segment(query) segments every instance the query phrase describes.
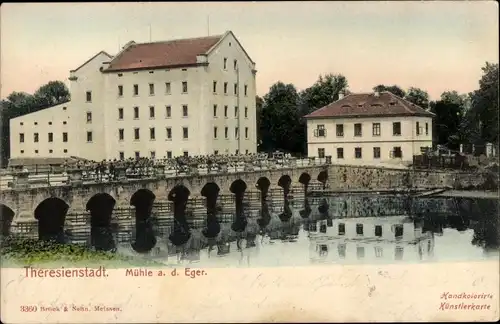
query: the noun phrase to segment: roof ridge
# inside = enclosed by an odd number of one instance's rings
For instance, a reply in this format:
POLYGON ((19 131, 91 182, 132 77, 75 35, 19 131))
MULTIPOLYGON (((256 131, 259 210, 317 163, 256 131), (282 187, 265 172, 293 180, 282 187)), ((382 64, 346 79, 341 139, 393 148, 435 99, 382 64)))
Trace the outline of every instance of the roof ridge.
POLYGON ((166 43, 184 40, 197 40, 211 38, 219 38, 223 36, 223 34, 217 34, 219 35, 203 36, 195 37, 181 38, 177 38, 169 40, 164 40, 158 41, 150 42, 136 43, 131 45, 133 46, 140 45, 157 44, 166 43))

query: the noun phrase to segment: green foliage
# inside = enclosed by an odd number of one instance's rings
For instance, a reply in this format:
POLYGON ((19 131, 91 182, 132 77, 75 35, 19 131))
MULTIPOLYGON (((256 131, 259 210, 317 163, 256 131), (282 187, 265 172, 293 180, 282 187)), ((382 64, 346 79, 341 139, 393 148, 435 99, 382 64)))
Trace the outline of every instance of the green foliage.
MULTIPOLYGON (((35 239, 21 238, 9 236, 3 239, 0 246, 1 252, 2 262, 14 263, 24 265, 32 265, 36 264, 60 262, 75 263, 90 263, 110 261, 115 263, 117 262, 134 263, 135 259, 110 252, 94 251, 82 246, 74 244, 61 244, 50 241, 43 241, 35 239)), ((141 264, 149 262, 142 261, 141 264)))
POLYGON ((463 140, 459 130, 461 126, 470 101, 468 95, 464 94, 460 95, 455 91, 446 91, 441 95, 441 99, 435 102, 431 102, 431 112, 435 113, 436 116, 433 122, 434 128, 434 140, 439 144, 445 145, 452 149, 458 149, 463 140))
POLYGON ((1 122, 0 127, 0 160, 1 166, 5 166, 8 162, 10 151, 10 128, 9 123, 10 119, 51 107, 59 103, 67 102, 70 98, 70 94, 68 89, 64 83, 60 81, 52 81, 40 87, 33 95, 23 92, 13 92, 5 99, 0 102, 0 118, 1 122))
POLYGON ((429 106, 429 94, 425 91, 419 88, 411 87, 410 87, 407 92, 406 96, 403 98, 410 102, 426 110, 429 106))
POLYGON ((406 93, 402 88, 396 85, 389 86, 383 85, 378 85, 373 88, 374 93, 375 92, 381 92, 386 91, 390 92, 395 95, 400 97, 403 98, 405 97, 406 93))

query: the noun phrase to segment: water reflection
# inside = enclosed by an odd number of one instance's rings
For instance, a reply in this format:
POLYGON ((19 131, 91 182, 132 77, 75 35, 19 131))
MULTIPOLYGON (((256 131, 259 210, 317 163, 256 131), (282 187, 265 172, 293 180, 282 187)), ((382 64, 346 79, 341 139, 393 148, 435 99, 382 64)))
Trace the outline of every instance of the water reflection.
MULTIPOLYGON (((498 201, 485 199, 410 198, 406 196, 359 196, 315 197, 304 199, 307 189, 308 179, 304 176, 304 194, 297 195, 289 189, 289 180, 283 177, 278 184, 282 189, 277 198, 268 194, 269 183, 262 181, 257 185, 262 194, 253 201, 244 183, 234 182, 231 196, 234 200, 228 204, 219 193, 219 187, 207 184, 203 191, 203 202, 193 204, 197 209, 188 208, 189 190, 183 186, 175 187, 168 196, 173 205, 168 208, 155 204, 152 193, 145 191, 131 200, 132 210, 122 215, 113 209, 115 202, 110 195, 97 195, 88 202, 87 209, 90 213, 90 224, 87 234, 77 233, 76 229, 68 228, 74 233, 65 239, 76 242, 86 235, 90 235, 90 243, 95 249, 138 255, 168 264, 196 263, 202 266, 214 266, 218 267, 300 265, 316 263, 351 263, 455 261, 479 260, 498 257, 499 244, 498 201), (111 217, 118 225, 114 229, 111 217)), ((37 214, 41 239, 62 237, 64 213, 52 224, 45 220, 45 209, 39 209, 37 214)))

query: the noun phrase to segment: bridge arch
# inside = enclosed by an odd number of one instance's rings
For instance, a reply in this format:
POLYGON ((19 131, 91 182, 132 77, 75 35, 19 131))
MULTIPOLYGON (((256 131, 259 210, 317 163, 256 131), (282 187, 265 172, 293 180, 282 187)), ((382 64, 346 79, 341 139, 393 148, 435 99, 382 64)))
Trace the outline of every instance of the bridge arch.
POLYGON ((318 174, 317 179, 318 181, 324 184, 326 184, 326 183, 328 179, 328 172, 327 170, 323 170, 318 174))
POLYGON ((156 238, 153 232, 152 225, 150 221, 154 202, 156 198, 155 194, 149 189, 142 188, 136 191, 132 196, 129 204, 135 207, 135 214, 136 226, 135 240, 131 245, 134 250, 139 253, 150 252, 157 242, 156 238))
POLYGON ((278 181, 278 186, 285 188, 290 186, 292 182, 291 177, 289 175, 285 174, 280 177, 278 181))
POLYGON ((207 238, 212 239, 216 237, 220 232, 221 229, 219 221, 216 216, 217 212, 217 201, 220 191, 220 187, 214 182, 207 182, 201 190, 201 195, 206 198, 207 217, 207 221, 206 228, 202 230, 202 234, 207 238))
POLYGON ((107 251, 115 250, 115 243, 111 231, 111 223, 112 215, 116 202, 116 201, 110 194, 103 192, 95 194, 88 200, 85 209, 90 212, 91 234, 91 244, 96 250, 107 251))
POLYGON ((303 172, 299 177, 298 182, 302 184, 303 185, 307 186, 310 182, 311 181, 311 177, 309 173, 305 172, 303 172))
POLYGON ((202 188, 200 192, 201 195, 206 198, 209 199, 213 197, 217 198, 221 190, 217 183, 213 182, 207 182, 202 188))
POLYGON ((3 236, 8 236, 10 233, 11 225, 15 215, 15 213, 11 208, 6 205, 0 203, 0 234, 3 236))
POLYGON ((236 194, 245 192, 247 188, 247 185, 245 181, 239 178, 240 179, 237 179, 231 183, 230 188, 229 188, 231 193, 236 194))
POLYGON ((173 202, 178 201, 187 201, 191 193, 191 192, 184 184, 180 183, 180 184, 175 185, 170 191, 168 195, 168 200, 173 202))
POLYGON ((40 240, 55 240, 59 242, 63 242, 64 230, 64 226, 67 213, 69 209, 69 205, 62 199, 55 197, 50 197, 45 199, 40 203, 37 206, 34 211, 34 217, 38 222, 38 232, 40 240))

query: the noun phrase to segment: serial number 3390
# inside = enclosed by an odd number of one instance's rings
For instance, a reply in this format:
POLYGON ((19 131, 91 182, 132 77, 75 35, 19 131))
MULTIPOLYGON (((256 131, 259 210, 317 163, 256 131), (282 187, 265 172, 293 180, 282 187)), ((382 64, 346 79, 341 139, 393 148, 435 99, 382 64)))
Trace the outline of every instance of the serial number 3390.
POLYGON ((20 306, 20 311, 23 312, 37 312, 38 309, 36 305, 26 305, 24 306, 20 306))

